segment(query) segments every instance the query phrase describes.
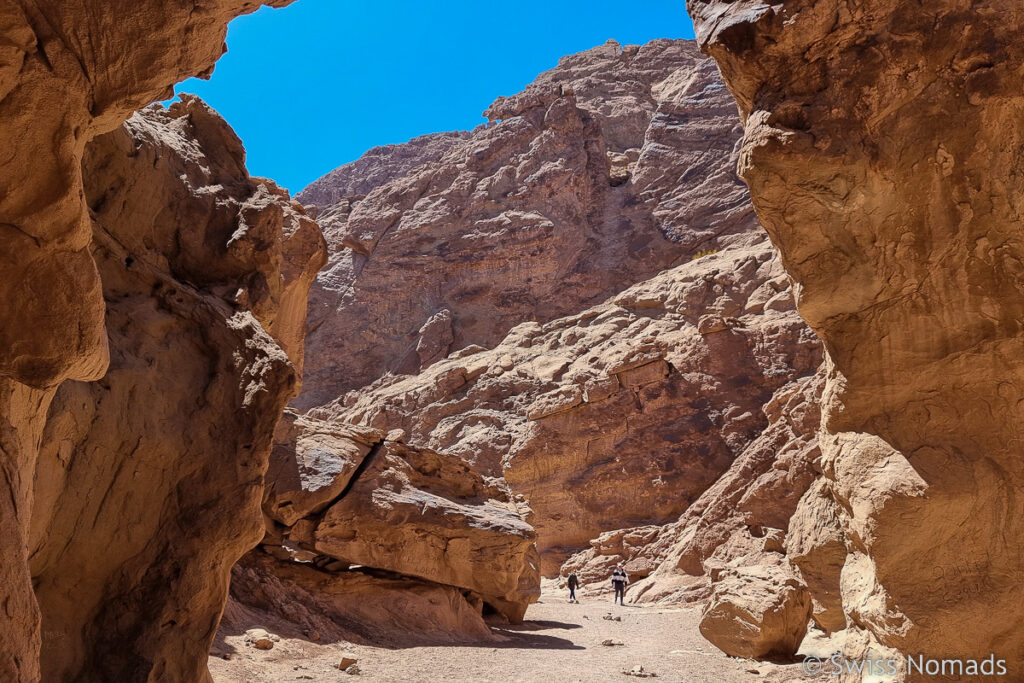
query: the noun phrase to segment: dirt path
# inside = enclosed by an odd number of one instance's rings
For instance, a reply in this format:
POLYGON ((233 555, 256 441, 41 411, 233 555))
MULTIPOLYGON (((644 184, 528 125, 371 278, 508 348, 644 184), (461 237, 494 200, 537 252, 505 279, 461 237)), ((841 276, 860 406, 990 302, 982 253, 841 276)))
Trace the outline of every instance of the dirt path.
POLYGON ((380 681, 425 682, 446 681, 563 683, 638 679, 622 674, 639 665, 658 676, 652 680, 687 683, 730 683, 744 681, 787 681, 800 679, 799 665, 780 665, 729 658, 702 639, 698 629, 700 608, 667 609, 647 606, 612 606, 607 598, 583 598, 580 604, 569 604, 564 593, 546 581, 541 601, 531 607, 523 624, 494 627, 500 642, 463 646, 388 649, 339 643, 320 645, 303 640, 282 638, 269 652, 245 646, 244 636, 229 636, 219 646, 232 654, 230 660, 212 655, 210 665, 215 683, 257 683, 301 680, 324 681, 380 681), (335 666, 344 655, 358 659, 359 678, 343 673, 335 666), (602 645, 608 640, 622 644, 602 645))

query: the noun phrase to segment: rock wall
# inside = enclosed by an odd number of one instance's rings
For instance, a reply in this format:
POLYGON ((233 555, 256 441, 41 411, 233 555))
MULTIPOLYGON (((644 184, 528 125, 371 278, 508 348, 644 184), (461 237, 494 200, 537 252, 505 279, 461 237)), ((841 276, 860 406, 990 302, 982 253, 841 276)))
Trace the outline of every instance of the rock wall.
POLYGON ((238 0, 220 0, 196 7, 145 0, 141 2, 26 3, 6 0, 0 6, 0 118, 4 123, 0 132, 0 233, 4 242, 0 295, 6 303, 0 315, 0 414, 0 468, 4 472, 0 508, 0 595, 10 617, 0 622, 0 638, 6 644, 0 656, 0 677, 11 680, 35 680, 39 675, 40 628, 28 567, 28 528, 32 506, 32 478, 45 415, 55 387, 65 379, 93 380, 103 376, 108 358, 101 284, 89 250, 93 233, 84 200, 81 166, 84 147, 95 135, 113 129, 133 111, 168 93, 173 82, 208 71, 223 49, 227 22, 236 15, 257 9, 260 3, 238 0))
POLYGON ((486 113, 493 123, 466 135, 438 136, 390 149, 385 157, 395 170, 380 172, 378 155, 347 165, 313 184, 303 197, 331 197, 355 189, 363 191, 320 207, 319 217, 332 251, 328 267, 318 280, 311 298, 306 390, 295 405, 303 411, 371 383, 386 372, 411 374, 468 345, 493 346, 514 326, 526 320, 544 322, 577 312, 663 270, 704 247, 714 248, 716 236, 751 229, 756 225, 742 185, 734 175, 729 156, 739 132, 733 106, 711 63, 685 41, 656 41, 644 46, 607 45, 568 59, 517 96, 499 99, 486 113), (406 171, 409 159, 430 160, 406 171))
POLYGON ((738 103, 745 130, 739 166, 760 217, 799 288, 798 309, 826 345, 829 360, 821 437, 823 479, 801 499, 787 545, 818 603, 815 618, 828 629, 848 626, 847 654, 892 650, 949 658, 982 658, 993 652, 1018 673, 1024 666, 1019 500, 1015 494, 1023 477, 1017 452, 1024 368, 1021 325, 1024 296, 1019 284, 1024 247, 1020 240, 1022 71, 1024 8, 1008 0, 930 2, 926 11, 903 3, 775 2, 697 0, 688 4, 702 48, 715 58, 738 103))
MULTIPOLYGON (((390 457, 426 454, 452 471, 466 469, 503 489, 535 531, 543 575, 557 575, 564 560, 603 533, 635 525, 672 525, 758 440, 763 444, 733 488, 747 486, 747 471, 782 471, 789 463, 772 450, 794 434, 775 408, 804 390, 821 361, 821 346, 795 312, 792 289, 733 172, 739 130, 734 107, 713 66, 689 41, 655 41, 643 46, 606 45, 563 59, 521 94, 497 100, 487 113, 492 123, 471 133, 427 138, 382 149, 319 180, 304 196, 333 198, 356 187, 370 192, 337 200, 319 213, 332 247, 331 263, 315 284, 310 321, 309 365, 297 433, 281 434, 281 467, 272 467, 265 509, 271 521, 268 545, 296 542, 303 552, 405 573, 401 555, 422 556, 453 532, 434 529, 418 542, 425 547, 373 556, 343 536, 364 535, 378 524, 365 506, 339 505, 340 492, 367 488, 377 505, 391 504, 374 475, 353 473, 375 441, 357 435, 368 428, 403 446, 390 457), (530 231, 516 222, 529 214, 544 229, 530 231)), ((788 480, 806 488, 814 440, 791 447, 800 465, 788 480)), ((640 554, 662 563, 679 536, 652 526, 659 550, 640 554)), ((417 576, 491 596, 450 571, 430 575, 422 571, 417 576)), ((524 554, 515 535, 505 537, 505 563, 518 567, 524 554)), ((719 510, 726 537, 744 524, 719 510)), ((706 583, 702 556, 686 565, 706 583)), ((399 529, 379 529, 383 537, 402 537, 399 529)), ((765 526, 786 527, 773 517, 765 526)))
POLYGON ((820 371, 813 375, 805 375, 781 386, 761 409, 767 422, 762 432, 743 449, 726 471, 695 500, 676 521, 666 525, 619 529, 601 534, 590 542, 590 548, 571 557, 561 569, 563 575, 573 570, 585 585, 605 586, 612 569, 621 561, 635 582, 629 597, 636 602, 696 602, 709 597, 710 578, 723 568, 783 564, 786 551, 782 542, 791 532, 790 520, 799 500, 819 474, 817 460, 820 456, 816 435, 819 424, 819 403, 825 375, 820 371))
POLYGON ((545 324, 523 323, 491 350, 468 348, 416 375, 386 378, 349 399, 315 409, 311 414, 334 422, 372 426, 381 431, 402 430, 405 442, 465 462, 488 477, 501 477, 531 505, 545 575, 555 575, 565 558, 602 532, 629 525, 673 522, 719 478, 770 423, 762 407, 779 387, 814 370, 821 361, 820 346, 795 313, 776 260, 765 239, 752 235, 748 244, 736 244, 629 288, 605 303, 545 324))
POLYGON ((261 538, 262 479, 275 425, 284 406, 297 392, 306 291, 327 254, 318 226, 270 182, 248 178, 241 144, 224 121, 198 99, 186 97, 167 110, 155 106, 132 116, 124 126, 89 143, 83 163, 86 197, 94 223, 93 254, 103 285, 111 363, 103 378, 93 383, 67 382, 57 390, 41 439, 29 542, 32 579, 43 620, 42 673, 45 679, 128 680, 151 677, 173 680, 203 680, 208 650, 224 603, 231 564, 261 538))

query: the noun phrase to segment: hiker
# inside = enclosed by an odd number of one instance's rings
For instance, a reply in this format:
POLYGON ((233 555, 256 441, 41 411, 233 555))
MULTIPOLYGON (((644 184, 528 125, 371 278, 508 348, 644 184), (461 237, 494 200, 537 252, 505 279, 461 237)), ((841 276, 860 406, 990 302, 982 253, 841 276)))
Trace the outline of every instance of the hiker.
POLYGON ((624 605, 624 596, 626 587, 629 583, 628 576, 620 562, 616 567, 611 576, 611 580, 615 593, 613 599, 613 605, 617 599, 620 605, 624 605))
POLYGON ((579 586, 579 581, 577 576, 574 571, 569 573, 567 583, 570 594, 569 598, 570 602, 578 603, 575 594, 576 588, 580 587, 579 586))

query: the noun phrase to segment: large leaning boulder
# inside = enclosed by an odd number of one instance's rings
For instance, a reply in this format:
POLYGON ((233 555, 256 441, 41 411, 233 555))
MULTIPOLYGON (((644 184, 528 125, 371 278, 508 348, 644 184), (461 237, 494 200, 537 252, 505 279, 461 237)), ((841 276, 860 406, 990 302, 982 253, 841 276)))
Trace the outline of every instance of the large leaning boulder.
POLYGON ((400 432, 384 435, 372 429, 304 417, 286 416, 273 454, 264 503, 268 527, 264 545, 292 548, 298 558, 330 557, 342 571, 350 565, 380 570, 462 590, 475 599, 478 609, 486 604, 515 622, 523 619, 527 606, 539 598, 539 565, 529 508, 512 498, 503 480, 485 477, 459 459, 403 444, 400 432))

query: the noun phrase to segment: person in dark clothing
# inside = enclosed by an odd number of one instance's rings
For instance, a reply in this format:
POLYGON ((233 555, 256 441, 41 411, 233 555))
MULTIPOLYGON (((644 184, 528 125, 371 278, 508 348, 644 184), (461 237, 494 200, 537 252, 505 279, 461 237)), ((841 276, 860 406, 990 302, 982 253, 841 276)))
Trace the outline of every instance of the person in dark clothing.
POLYGON ((617 600, 620 605, 624 605, 624 596, 626 587, 629 583, 628 576, 624 570, 623 566, 620 562, 612 573, 611 580, 614 590, 613 605, 617 600))
POLYGON ((578 602, 575 595, 576 588, 580 586, 578 578, 574 572, 570 572, 569 577, 568 575, 567 583, 570 594, 569 598, 570 602, 578 602))

